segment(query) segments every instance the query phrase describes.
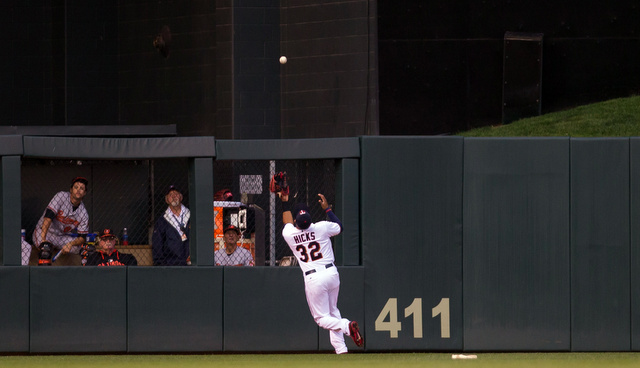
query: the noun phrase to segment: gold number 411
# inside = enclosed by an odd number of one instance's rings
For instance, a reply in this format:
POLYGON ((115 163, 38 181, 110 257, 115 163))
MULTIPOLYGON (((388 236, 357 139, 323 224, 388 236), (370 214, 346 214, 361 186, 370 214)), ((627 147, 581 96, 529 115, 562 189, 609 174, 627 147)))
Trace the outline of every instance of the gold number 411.
MULTIPOLYGON (((398 319, 398 307, 397 298, 389 298, 385 305, 378 316, 375 322, 375 331, 389 331, 391 338, 398 338, 398 332, 402 330, 401 322, 398 319)), ((404 309, 404 317, 413 316, 413 322, 414 338, 423 338, 422 305, 422 298, 415 298, 411 304, 404 309)), ((432 319, 440 315, 441 338, 450 338, 450 319, 449 298, 442 298, 439 304, 432 309, 432 319)))

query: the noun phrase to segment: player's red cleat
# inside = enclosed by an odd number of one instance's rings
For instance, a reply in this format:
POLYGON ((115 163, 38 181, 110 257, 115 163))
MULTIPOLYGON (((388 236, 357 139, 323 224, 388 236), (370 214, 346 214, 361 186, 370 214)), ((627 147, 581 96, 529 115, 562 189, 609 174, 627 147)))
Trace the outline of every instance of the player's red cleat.
POLYGON ((356 321, 351 321, 349 324, 350 337, 351 336, 354 342, 358 347, 362 347, 364 344, 364 340, 361 334, 360 334, 358 325, 356 321))

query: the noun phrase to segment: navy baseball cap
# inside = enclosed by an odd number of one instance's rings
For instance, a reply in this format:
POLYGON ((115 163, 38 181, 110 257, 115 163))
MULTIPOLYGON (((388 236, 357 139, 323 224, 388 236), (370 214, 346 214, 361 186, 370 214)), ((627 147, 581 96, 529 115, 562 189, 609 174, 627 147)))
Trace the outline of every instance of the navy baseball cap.
POLYGON ((296 226, 301 229, 307 229, 311 225, 312 219, 310 215, 307 211, 303 210, 301 210, 297 212, 295 219, 296 226))
POLYGON ((301 202, 297 203, 292 207, 292 213, 295 217, 300 211, 303 211, 310 212, 309 208, 305 203, 301 202))
POLYGON ((174 185, 170 185, 167 190, 165 194, 166 195, 167 195, 172 191, 176 191, 181 194, 182 194, 181 190, 176 186, 174 185))

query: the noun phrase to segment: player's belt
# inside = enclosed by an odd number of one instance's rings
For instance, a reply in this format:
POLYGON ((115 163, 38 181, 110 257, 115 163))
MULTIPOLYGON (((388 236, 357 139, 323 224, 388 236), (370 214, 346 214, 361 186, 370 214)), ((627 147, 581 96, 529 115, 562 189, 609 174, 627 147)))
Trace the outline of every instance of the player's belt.
MULTIPOLYGON (((306 271, 304 274, 305 276, 308 275, 315 273, 317 270, 315 269, 311 269, 313 270, 306 271)), ((325 268, 330 268, 334 266, 333 264, 329 264, 325 265, 325 268)))

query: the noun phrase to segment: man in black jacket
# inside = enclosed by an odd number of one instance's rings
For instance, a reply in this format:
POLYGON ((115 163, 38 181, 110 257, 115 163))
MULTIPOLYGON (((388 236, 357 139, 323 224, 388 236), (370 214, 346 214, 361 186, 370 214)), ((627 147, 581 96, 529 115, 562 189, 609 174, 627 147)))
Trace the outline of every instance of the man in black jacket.
POLYGON ((156 221, 152 237, 152 243, 153 263, 157 266, 185 266, 189 264, 189 243, 190 211, 182 204, 183 196, 179 189, 173 185, 168 188, 165 197, 165 201, 168 205, 167 209, 156 221))
POLYGON ((130 254, 121 253, 115 249, 116 238, 113 234, 110 229, 105 229, 100 233, 98 247, 96 248, 96 252, 90 253, 87 257, 86 266, 136 266, 137 262, 136 258, 130 254))

